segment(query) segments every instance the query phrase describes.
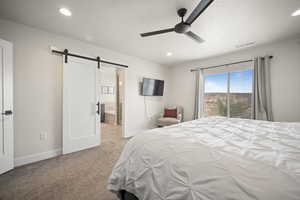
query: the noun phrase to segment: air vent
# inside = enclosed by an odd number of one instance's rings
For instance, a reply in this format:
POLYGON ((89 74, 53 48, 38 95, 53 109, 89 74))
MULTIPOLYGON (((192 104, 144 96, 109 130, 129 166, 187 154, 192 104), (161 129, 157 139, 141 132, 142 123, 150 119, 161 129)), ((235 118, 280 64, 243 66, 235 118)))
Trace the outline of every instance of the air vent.
POLYGON ((249 47, 255 44, 255 42, 247 42, 249 43, 239 44, 241 45, 236 45, 236 48, 242 48, 249 47))

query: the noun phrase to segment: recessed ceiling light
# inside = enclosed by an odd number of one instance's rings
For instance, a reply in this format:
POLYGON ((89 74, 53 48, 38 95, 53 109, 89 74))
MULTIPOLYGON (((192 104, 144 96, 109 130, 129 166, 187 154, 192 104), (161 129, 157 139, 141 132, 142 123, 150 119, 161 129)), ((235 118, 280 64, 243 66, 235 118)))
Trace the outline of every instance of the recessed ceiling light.
POLYGON ((168 56, 172 56, 174 54, 171 52, 167 52, 166 55, 168 56))
POLYGON ((300 14, 300 9, 296 10, 296 11, 292 13, 292 16, 299 16, 300 14))
POLYGON ((61 14, 65 15, 66 16, 71 16, 72 14, 70 10, 66 8, 60 8, 60 10, 59 10, 61 14))

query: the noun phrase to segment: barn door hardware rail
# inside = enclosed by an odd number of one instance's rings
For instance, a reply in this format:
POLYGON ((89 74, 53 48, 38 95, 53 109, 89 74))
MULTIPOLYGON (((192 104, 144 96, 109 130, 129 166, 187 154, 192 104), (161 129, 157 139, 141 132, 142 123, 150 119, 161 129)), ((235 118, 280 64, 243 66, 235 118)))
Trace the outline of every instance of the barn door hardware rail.
POLYGON ((98 68, 100 68, 100 63, 104 63, 114 65, 119 67, 128 68, 128 66, 127 65, 111 62, 100 59, 99 55, 97 58, 88 57, 76 54, 70 53, 69 53, 68 49, 63 50, 65 51, 60 51, 52 49, 52 52, 55 53, 59 54, 64 55, 64 60, 66 64, 68 61, 68 56, 76 57, 79 58, 88 60, 95 61, 98 63, 98 68))

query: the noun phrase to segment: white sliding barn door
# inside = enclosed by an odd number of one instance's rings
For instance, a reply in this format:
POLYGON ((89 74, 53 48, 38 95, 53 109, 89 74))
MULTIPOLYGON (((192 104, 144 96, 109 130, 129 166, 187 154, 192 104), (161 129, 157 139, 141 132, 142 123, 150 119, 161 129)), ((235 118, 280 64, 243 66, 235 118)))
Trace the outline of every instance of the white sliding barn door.
POLYGON ((0 174, 1 174, 9 170, 13 169, 14 165, 14 143, 13 139, 14 134, 13 129, 13 114, 12 116, 13 108, 13 52, 11 43, 0 39, 0 99, 0 174))
POLYGON ((100 116, 97 112, 98 108, 97 103, 98 103, 97 74, 98 70, 97 66, 97 62, 72 57, 68 56, 68 63, 64 63, 63 68, 63 154, 74 152, 93 147, 100 145, 100 116))

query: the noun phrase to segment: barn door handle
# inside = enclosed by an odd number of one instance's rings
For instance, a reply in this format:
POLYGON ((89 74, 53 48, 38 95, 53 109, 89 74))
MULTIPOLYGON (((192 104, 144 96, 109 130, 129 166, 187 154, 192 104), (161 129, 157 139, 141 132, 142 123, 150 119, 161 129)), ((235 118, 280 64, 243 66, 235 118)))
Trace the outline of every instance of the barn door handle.
POLYGON ((97 114, 100 115, 100 103, 99 102, 95 105, 97 105, 97 114))
POLYGON ((5 116, 9 115, 12 115, 14 113, 10 110, 6 110, 6 111, 1 114, 3 115, 7 115, 5 116))

